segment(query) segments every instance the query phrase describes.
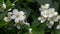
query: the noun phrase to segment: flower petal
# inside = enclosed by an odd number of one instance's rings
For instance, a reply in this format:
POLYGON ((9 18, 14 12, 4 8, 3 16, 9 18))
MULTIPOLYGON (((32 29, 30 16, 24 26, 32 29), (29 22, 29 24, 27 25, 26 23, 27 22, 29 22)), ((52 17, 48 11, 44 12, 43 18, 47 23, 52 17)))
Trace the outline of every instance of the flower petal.
POLYGON ((16 9, 14 9, 13 12, 14 15, 18 14, 18 10, 16 9))
POLYGON ((21 16, 19 17, 20 21, 21 21, 25 20, 26 16, 24 15, 25 16, 21 16))
POLYGON ((21 12, 20 10, 19 15, 24 15, 25 14, 22 10, 21 12))
POLYGON ((15 21, 15 23, 19 23, 19 18, 16 18, 15 21))

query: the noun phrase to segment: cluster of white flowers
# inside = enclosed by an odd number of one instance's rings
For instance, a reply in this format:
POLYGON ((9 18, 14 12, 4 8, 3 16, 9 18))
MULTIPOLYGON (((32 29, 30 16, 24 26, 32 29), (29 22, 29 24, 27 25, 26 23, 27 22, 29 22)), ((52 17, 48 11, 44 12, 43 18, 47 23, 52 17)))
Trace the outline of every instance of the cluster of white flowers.
POLYGON ((29 23, 28 23, 24 21, 26 18, 26 16, 24 12, 23 11, 19 11, 16 9, 14 9, 13 12, 8 12, 8 16, 3 19, 7 22, 11 22, 9 21, 14 20, 15 24, 16 25, 18 29, 20 29, 20 25, 23 24, 25 24, 29 26, 29 23))
POLYGON ((3 1, 3 3, 0 8, 0 11, 4 11, 5 8, 6 10, 6 5, 3 1))
POLYGON ((42 16, 38 17, 39 22, 40 20, 42 24, 43 23, 46 21, 50 23, 47 24, 49 28, 53 27, 51 26, 54 25, 54 22, 58 22, 59 18, 60 20, 60 15, 59 17, 57 10, 56 12, 54 8, 50 8, 49 5, 50 4, 44 4, 46 5, 41 5, 41 9, 40 7, 39 9, 41 13, 41 15, 42 16))

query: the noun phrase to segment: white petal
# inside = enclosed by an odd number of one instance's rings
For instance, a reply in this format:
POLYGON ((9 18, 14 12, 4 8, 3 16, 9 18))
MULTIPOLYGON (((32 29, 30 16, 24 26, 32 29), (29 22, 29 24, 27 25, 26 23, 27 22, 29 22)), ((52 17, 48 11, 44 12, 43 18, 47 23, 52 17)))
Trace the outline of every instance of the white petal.
POLYGON ((43 15, 44 19, 45 18, 49 17, 47 15, 43 15))
POLYGON ((41 17, 38 17, 39 22, 41 19, 41 17))
POLYGON ((3 5, 4 9, 6 9, 6 5, 3 1, 3 5))
POLYGON ((54 16, 52 15, 47 16, 50 18, 54 16))
POLYGON ((48 25, 48 28, 52 28, 52 25, 48 25))
POLYGON ((20 30, 20 26, 16 26, 18 30, 19 28, 20 30))
POLYGON ((15 21, 15 23, 19 23, 19 18, 16 18, 15 21))
POLYGON ((50 24, 53 25, 54 25, 54 21, 50 21, 50 24))
POLYGON ((30 26, 30 24, 29 23, 25 23, 25 25, 30 26))
POLYGON ((7 22, 9 22, 10 21, 7 16, 6 18, 5 16, 4 20, 7 22))
POLYGON ((55 8, 49 8, 49 11, 54 12, 55 12, 55 8))
POLYGON ((13 15, 12 14, 11 19, 15 19, 16 17, 17 16, 13 15))
POLYGON ((9 14, 11 17, 12 13, 13 12, 8 12, 8 16, 9 14))
POLYGON ((57 16, 58 14, 58 12, 55 12, 54 15, 57 16))
POLYGON ((29 32, 32 32, 32 28, 29 28, 29 32))
POLYGON ((47 9, 49 8, 49 4, 44 4, 46 5, 41 5, 41 8, 46 9, 47 9))
POLYGON ((42 21, 41 19, 41 23, 45 22, 46 21, 42 21))
POLYGON ((60 25, 57 25, 56 29, 60 29, 60 25))
POLYGON ((13 10, 11 9, 11 8, 7 10, 9 11, 13 10))
POLYGON ((18 14, 18 10, 16 9, 14 9, 13 12, 14 15, 18 14))
POLYGON ((58 15, 57 18, 60 19, 60 15, 58 15))
POLYGON ((20 21, 25 20, 26 16, 20 16, 19 19, 22 20, 20 21))
POLYGON ((53 20, 56 22, 58 22, 59 18, 57 17, 53 20))
POLYGON ((49 4, 45 4, 45 7, 48 8, 49 8, 49 4))
POLYGON ((22 11, 19 12, 20 15, 24 15, 25 13, 22 11))

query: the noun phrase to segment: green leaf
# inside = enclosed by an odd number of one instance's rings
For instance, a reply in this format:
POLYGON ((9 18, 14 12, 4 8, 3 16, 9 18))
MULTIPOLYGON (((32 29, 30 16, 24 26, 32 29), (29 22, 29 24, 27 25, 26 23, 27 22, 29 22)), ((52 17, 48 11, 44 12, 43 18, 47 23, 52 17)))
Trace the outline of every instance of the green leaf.
POLYGON ((2 27, 8 24, 7 22, 3 21, 0 20, 0 27, 2 27))
POLYGON ((12 5, 10 0, 7 0, 6 3, 7 9, 10 9, 11 8, 11 4, 12 5))
POLYGON ((52 7, 55 8, 56 12, 58 10, 59 6, 59 2, 54 1, 52 4, 52 7))
POLYGON ((44 34, 45 30, 44 32, 46 25, 45 27, 46 24, 45 23, 41 24, 37 19, 33 21, 32 24, 32 31, 33 29, 32 33, 35 34, 44 34))
POLYGON ((39 30, 41 31, 35 30, 33 28, 32 33, 35 34, 44 34, 44 30, 39 30))
POLYGON ((3 0, 0 0, 0 7, 3 3, 3 0))
POLYGON ((6 15, 7 15, 8 11, 3 12, 5 13, 0 14, 1 18, 0 16, 0 20, 3 20, 6 15))
POLYGON ((31 17, 34 19, 36 19, 40 16, 40 12, 38 11, 34 11, 31 13, 31 17))
POLYGON ((32 27, 35 28, 39 25, 40 25, 40 23, 36 18, 32 23, 32 27))
POLYGON ((30 14, 32 10, 31 9, 27 7, 28 8, 20 8, 21 10, 25 12, 26 17, 27 19, 30 14))

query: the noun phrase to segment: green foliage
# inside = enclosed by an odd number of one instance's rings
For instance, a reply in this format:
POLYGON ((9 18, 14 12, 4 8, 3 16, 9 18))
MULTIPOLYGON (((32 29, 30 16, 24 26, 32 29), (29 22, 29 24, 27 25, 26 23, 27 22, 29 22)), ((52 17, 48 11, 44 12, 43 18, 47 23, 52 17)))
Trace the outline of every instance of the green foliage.
MULTIPOLYGON (((18 9, 20 11, 24 11, 26 16, 26 20, 29 20, 32 19, 31 25, 32 31, 33 34, 42 34, 49 33, 45 31, 48 31, 52 34, 60 34, 60 30, 57 30, 55 24, 52 29, 48 30, 48 28, 46 27, 46 23, 40 23, 40 20, 39 22, 37 18, 40 16, 40 11, 39 10, 40 6, 46 4, 46 3, 50 4, 50 7, 55 8, 58 13, 60 10, 60 0, 18 0, 14 3, 13 1, 15 1, 15 0, 12 1, 12 0, 6 0, 6 6, 7 6, 5 10, 3 11, 5 12, 0 12, 0 28, 5 27, 2 29, 0 29, 2 31, 0 32, 1 34, 3 29, 5 33, 8 34, 28 34, 28 29, 31 28, 25 25, 21 25, 21 29, 18 29, 15 27, 14 26, 15 23, 11 21, 11 22, 8 23, 3 20, 6 15, 7 15, 8 11, 8 9, 12 8, 12 4, 13 2, 15 5, 12 10, 14 9, 18 9), (32 18, 29 17, 30 15, 31 17, 32 18), (47 30, 45 30, 46 28, 47 30), (36 6, 35 7, 35 5, 36 5, 36 6), (29 18, 30 18, 31 19, 29 19, 29 18)), ((2 5, 4 0, 0 0, 0 5, 2 5)), ((60 13, 59 12, 59 14, 60 14, 60 13)), ((29 22, 30 21, 28 21, 28 22, 29 22)), ((57 23, 57 25, 58 25, 58 24, 57 23)))

